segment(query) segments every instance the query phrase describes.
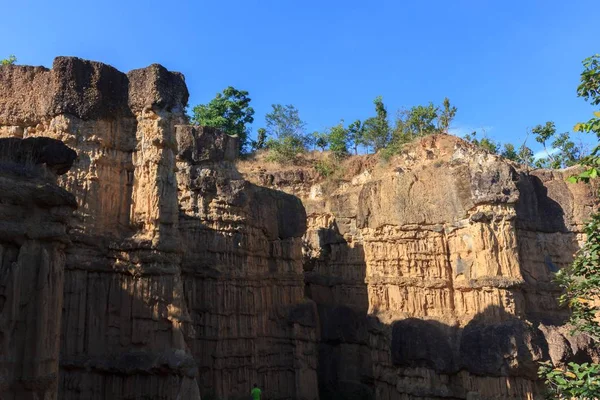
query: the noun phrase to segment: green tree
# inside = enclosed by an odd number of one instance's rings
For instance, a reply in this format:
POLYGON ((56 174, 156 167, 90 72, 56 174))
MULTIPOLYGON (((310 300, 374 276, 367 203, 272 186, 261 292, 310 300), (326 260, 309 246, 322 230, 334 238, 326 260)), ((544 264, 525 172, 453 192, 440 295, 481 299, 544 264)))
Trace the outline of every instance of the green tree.
POLYGON ((253 151, 257 151, 262 149, 265 148, 267 139, 267 133, 265 128, 259 128, 257 131, 257 140, 251 142, 253 151))
POLYGON ((542 125, 536 125, 531 131, 535 136, 535 140, 539 143, 541 143, 547 156, 536 161, 536 166, 542 168, 559 168, 558 161, 552 154, 550 150, 548 149, 547 144, 551 138, 556 134, 556 128, 554 122, 549 121, 542 125))
POLYGON ((294 137, 300 139, 305 137, 304 131, 306 123, 300 119, 298 109, 292 105, 272 104, 272 111, 265 116, 267 131, 270 135, 278 139, 281 139, 287 137, 294 137))
MULTIPOLYGON (((563 305, 568 305, 572 311, 570 321, 576 331, 587 334, 598 343, 600 337, 600 213, 595 213, 585 228, 586 240, 573 262, 570 266, 559 271, 556 275, 556 280, 563 290, 560 301, 563 305)), ((600 364, 583 364, 569 363, 566 368, 555 368, 549 361, 541 365, 538 373, 546 382, 550 396, 559 399, 577 398, 582 399, 600 399, 600 364)), ((581 76, 581 83, 578 88, 578 95, 593 105, 600 105, 600 55, 596 55, 583 61, 584 70, 581 76)), ((587 182, 598 177, 600 166, 600 147, 596 146, 590 155, 582 159, 581 164, 586 168, 583 172, 568 179, 572 182, 582 181, 587 182)), ((594 133, 600 141, 600 109, 588 122, 578 123, 573 130, 582 132, 594 133)))
POLYGON ((341 123, 333 127, 329 131, 328 136, 329 148, 333 155, 336 160, 340 160, 348 155, 348 143, 349 139, 348 130, 344 126, 342 121, 341 123))
POLYGON ((534 154, 532 150, 524 144, 519 148, 518 155, 518 162, 527 166, 532 166, 534 162, 534 154))
POLYGON ((533 155, 534 154, 532 150, 524 144, 517 149, 512 143, 505 143, 502 148, 500 155, 508 159, 522 164, 527 166, 531 166, 534 162, 533 155))
POLYGON ((315 144, 315 146, 320 148, 322 152, 326 150, 325 149, 328 145, 328 136, 327 132, 323 132, 315 131, 312 133, 313 141, 315 144))
POLYGON ((538 125, 533 128, 532 132, 535 136, 536 141, 542 144, 547 156, 536 161, 537 167, 554 168, 561 168, 576 165, 581 159, 583 155, 583 149, 575 144, 571 139, 569 133, 565 132, 557 135, 554 122, 549 121, 542 125, 538 125), (548 144, 552 148, 548 149, 548 144))
POLYGON ((240 142, 240 152, 242 152, 247 144, 248 140, 249 129, 247 125, 253 122, 254 109, 249 105, 251 101, 247 91, 241 91, 229 86, 222 93, 218 93, 215 98, 207 104, 202 104, 193 108, 193 114, 191 121, 195 124, 213 127, 220 129, 228 135, 238 135, 240 142))
POLYGON ((392 138, 391 141, 395 144, 399 143, 402 144, 406 143, 412 140, 413 138, 412 132, 410 130, 407 123, 409 114, 409 111, 405 109, 402 109, 397 111, 394 127, 391 134, 392 138))
POLYGON ((513 161, 518 161, 518 153, 514 145, 510 143, 507 143, 503 145, 503 149, 501 153, 500 153, 503 157, 513 161))
POLYGON ((377 96, 374 101, 376 116, 367 119, 364 124, 365 133, 364 134, 366 144, 367 142, 367 147, 372 146, 375 152, 385 147, 389 143, 391 134, 389 126, 387 110, 386 109, 381 96, 377 96))
POLYGON ((7 59, 4 59, 0 60, 0 65, 13 65, 16 63, 17 59, 14 55, 10 55, 7 59))
POLYGON ((427 106, 420 105, 412 107, 409 111, 406 123, 410 132, 411 132, 413 136, 417 137, 436 132, 436 126, 435 122, 438 117, 438 113, 439 109, 430 102, 427 106))
POLYGON ((438 119, 438 128, 441 133, 448 134, 449 129, 452 122, 457 112, 457 108, 455 106, 451 106, 449 99, 446 97, 443 102, 443 107, 440 112, 438 119))
POLYGON ((505 143, 502 148, 500 155, 510 160, 523 164, 527 166, 531 166, 534 162, 533 155, 534 154, 532 150, 524 144, 517 149, 512 143, 505 143))
POLYGON ((468 141, 493 154, 498 154, 500 148, 500 144, 491 139, 490 139, 485 136, 481 139, 477 139, 477 132, 473 131, 472 133, 465 135, 465 139, 468 141))
POLYGON ((354 154, 358 154, 358 147, 362 145, 363 146, 367 145, 366 133, 366 129, 364 124, 360 120, 356 120, 348 126, 348 131, 349 141, 354 151, 354 154))
POLYGON ((305 152, 308 146, 313 142, 313 137, 304 134, 305 122, 300 119, 299 113, 296 107, 292 105, 288 105, 272 104, 272 111, 265 116, 266 126, 266 131, 271 137, 267 143, 270 154, 268 158, 273 161, 284 163, 295 163, 297 154, 305 152))

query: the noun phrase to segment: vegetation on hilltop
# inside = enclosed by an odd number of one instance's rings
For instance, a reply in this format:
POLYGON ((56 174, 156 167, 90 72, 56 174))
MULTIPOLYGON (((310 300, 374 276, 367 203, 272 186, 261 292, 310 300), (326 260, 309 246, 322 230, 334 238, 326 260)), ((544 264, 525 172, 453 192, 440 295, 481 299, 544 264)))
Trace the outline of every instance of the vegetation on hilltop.
POLYGON ((222 93, 218 93, 215 98, 205 105, 198 105, 193 108, 192 122, 199 125, 208 126, 218 128, 229 135, 235 135, 239 136, 240 150, 242 152, 248 143, 248 137, 250 129, 248 125, 254 121, 254 109, 249 105, 251 100, 247 91, 239 90, 230 86, 224 89, 222 93))
MULTIPOLYGON (((251 100, 247 91, 241 91, 229 86, 208 103, 194 107, 191 122, 198 124, 216 127, 231 135, 237 135, 240 139, 240 154, 253 154, 259 151, 267 152, 269 161, 290 165, 296 164, 300 155, 312 149, 329 150, 330 160, 320 160, 314 167, 325 176, 330 175, 339 165, 340 160, 352 154, 358 154, 360 149, 366 153, 377 153, 385 160, 399 153, 406 143, 430 134, 449 134, 458 110, 446 97, 440 106, 431 103, 398 110, 392 123, 382 97, 378 96, 373 100, 374 109, 373 115, 363 121, 357 119, 349 124, 342 121, 324 130, 307 133, 305 121, 301 119, 299 111, 294 105, 273 104, 271 110, 265 117, 264 126, 257 130, 256 140, 249 140, 250 125, 254 120, 254 110, 250 105, 251 100)), ((465 139, 487 151, 530 167, 543 168, 561 168, 575 165, 583 159, 586 153, 584 146, 575 143, 569 132, 557 133, 554 122, 548 121, 529 130, 522 144, 500 143, 488 137, 483 129, 483 135, 475 131, 466 135, 465 139), (530 136, 543 146, 546 155, 536 157, 527 143, 530 136)), ((588 89, 588 96, 595 95, 594 89, 588 89)), ((584 124, 575 130, 584 131, 584 124)))
POLYGON ((17 60, 16 56, 12 55, 11 54, 8 58, 0 60, 0 65, 13 65, 15 64, 17 60))

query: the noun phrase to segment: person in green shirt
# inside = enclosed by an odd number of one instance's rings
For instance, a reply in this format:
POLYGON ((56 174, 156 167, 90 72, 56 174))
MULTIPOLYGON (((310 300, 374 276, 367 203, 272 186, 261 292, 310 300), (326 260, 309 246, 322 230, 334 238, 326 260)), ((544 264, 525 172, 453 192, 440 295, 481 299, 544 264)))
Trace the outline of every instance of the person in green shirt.
POLYGON ((255 383, 253 388, 251 391, 251 395, 253 400, 261 400, 261 391, 258 387, 256 383, 255 383))

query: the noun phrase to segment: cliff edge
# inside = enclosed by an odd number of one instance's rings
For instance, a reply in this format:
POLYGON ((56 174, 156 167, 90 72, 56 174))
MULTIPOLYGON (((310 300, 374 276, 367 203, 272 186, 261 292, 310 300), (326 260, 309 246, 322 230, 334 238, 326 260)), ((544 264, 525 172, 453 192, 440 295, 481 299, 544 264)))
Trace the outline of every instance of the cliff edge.
POLYGON ((0 298, 3 351, 0 357, 1 398, 120 399, 142 398, 172 400, 244 397, 255 382, 270 399, 290 400, 343 399, 542 399, 542 387, 536 376, 537 361, 550 359, 559 366, 571 359, 599 361, 586 336, 572 336, 564 324, 568 312, 559 306, 552 273, 571 262, 583 239, 583 224, 599 204, 592 186, 564 182, 570 171, 529 170, 448 135, 426 137, 408 145, 388 163, 373 155, 352 157, 343 163, 340 174, 324 180, 312 167, 283 168, 256 160, 237 162, 237 139, 210 128, 188 125, 184 110, 189 97, 183 76, 157 65, 124 73, 101 63, 59 56, 52 67, 0 66, 0 188, 0 298))

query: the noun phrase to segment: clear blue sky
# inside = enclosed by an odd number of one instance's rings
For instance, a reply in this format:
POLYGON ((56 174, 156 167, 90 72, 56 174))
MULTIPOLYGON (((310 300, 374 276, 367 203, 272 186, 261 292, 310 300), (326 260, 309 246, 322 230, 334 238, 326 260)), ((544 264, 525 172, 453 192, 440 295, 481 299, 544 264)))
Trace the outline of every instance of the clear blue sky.
POLYGON ((559 131, 570 130, 575 122, 589 118, 592 108, 575 94, 583 58, 600 51, 600 38, 596 18, 599 9, 597 0, 473 0, 315 1, 311 0, 183 1, 4 1, 0 48, 0 57, 16 54, 19 64, 50 66, 55 55, 69 55, 105 62, 125 71, 157 62, 185 74, 193 105, 209 101, 219 91, 229 85, 249 91, 256 111, 254 130, 261 126, 272 103, 295 104, 311 131, 334 125, 342 118, 347 122, 373 114, 372 98, 382 94, 391 116, 399 108, 432 101, 439 103, 447 95, 458 108, 454 132, 463 133, 485 126, 489 137, 505 142, 522 140, 527 127, 550 120, 555 120, 559 131))

